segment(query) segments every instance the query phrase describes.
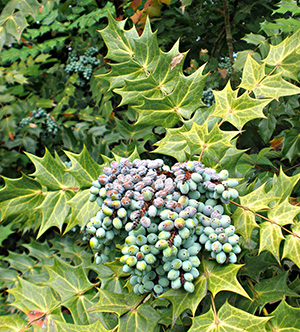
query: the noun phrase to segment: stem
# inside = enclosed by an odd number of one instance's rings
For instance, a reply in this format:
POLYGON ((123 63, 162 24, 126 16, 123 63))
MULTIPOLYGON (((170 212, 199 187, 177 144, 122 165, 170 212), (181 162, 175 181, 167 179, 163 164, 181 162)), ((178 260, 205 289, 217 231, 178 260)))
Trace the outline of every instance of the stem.
POLYGON ((233 47, 231 29, 230 24, 230 20, 229 9, 227 0, 222 0, 223 4, 224 14, 224 21, 225 25, 226 37, 229 54, 231 64, 232 66, 234 61, 233 56, 233 47))
POLYGON ((212 293, 211 295, 212 308, 213 310, 214 315, 215 323, 214 321, 215 325, 219 326, 217 325, 219 325, 219 321, 215 305, 214 299, 212 293))
POLYGON ((198 161, 200 161, 203 155, 204 151, 207 146, 205 143, 203 146, 203 148, 198 159, 198 161))
POLYGON ((213 46, 211 53, 211 56, 209 57, 213 58, 214 56, 215 50, 216 52, 217 45, 219 41, 223 35, 225 31, 225 27, 224 26, 222 30, 216 39, 213 46))

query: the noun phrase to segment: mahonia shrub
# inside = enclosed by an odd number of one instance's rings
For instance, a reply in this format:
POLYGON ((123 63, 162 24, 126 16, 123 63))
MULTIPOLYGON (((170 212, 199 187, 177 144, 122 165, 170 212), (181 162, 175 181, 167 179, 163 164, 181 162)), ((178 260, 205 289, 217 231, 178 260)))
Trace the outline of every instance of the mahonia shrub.
POLYGON ((109 15, 109 25, 100 32, 108 48, 107 58, 112 61, 110 73, 97 76, 109 84, 109 92, 120 95, 123 118, 116 121, 119 132, 136 140, 147 136, 160 126, 165 130, 162 139, 156 142, 152 158, 141 158, 137 148, 128 156, 103 157, 104 163, 98 165, 84 147, 80 154, 64 151, 71 164, 66 165, 56 153, 53 157, 47 149, 43 158, 27 154, 35 167, 35 173, 16 179, 5 178, 5 187, 0 190, 1 218, 5 221, 1 231, 9 233, 13 226, 23 231, 38 230, 39 241, 30 241, 1 259, 1 285, 3 293, 0 321, 0 331, 31 331, 42 329, 53 331, 217 331, 299 331, 299 268, 300 236, 299 207, 290 203, 293 190, 300 177, 299 173, 289 176, 280 169, 277 173, 266 176, 266 183, 257 182, 247 186, 247 179, 226 180, 227 175, 236 179, 236 169, 242 170, 241 158, 246 152, 237 148, 237 140, 246 124, 254 119, 264 118, 264 108, 275 99, 299 94, 300 90, 295 81, 299 70, 296 65, 300 60, 299 30, 275 46, 270 44, 268 55, 258 63, 249 53, 246 59, 239 88, 233 90, 229 82, 222 91, 214 91, 214 104, 206 108, 201 98, 207 76, 201 67, 188 77, 183 74, 182 69, 185 54, 179 51, 177 42, 169 52, 162 52, 158 47, 156 34, 152 32, 148 20, 140 37, 135 28, 125 30, 125 21, 116 21, 109 15), (47 238, 48 230, 53 227, 72 235, 47 238), (155 267, 155 276, 143 274, 155 258, 163 268, 155 267), (219 221, 222 228, 231 230, 227 243, 218 235, 219 221), (87 233, 92 247, 98 250, 96 257, 76 228, 87 233), (158 155, 177 160, 169 167, 158 155), (217 264, 230 259, 232 251, 237 264, 217 264), (110 248, 116 235, 126 240, 110 248), (131 186, 135 189, 131 197, 122 196, 131 186), (158 236, 146 229, 158 228, 158 236), (175 241, 182 241, 177 254, 175 241), (115 169, 119 173, 115 180, 111 177, 115 169), (130 181, 138 176, 143 177, 143 181, 130 181), (154 247, 157 253, 146 257, 154 247), (129 173, 143 170, 145 175, 129 173), (239 196, 233 187, 238 184, 239 196), (136 256, 136 249, 140 253, 141 261, 136 256), (207 251, 201 250, 202 243, 207 251))

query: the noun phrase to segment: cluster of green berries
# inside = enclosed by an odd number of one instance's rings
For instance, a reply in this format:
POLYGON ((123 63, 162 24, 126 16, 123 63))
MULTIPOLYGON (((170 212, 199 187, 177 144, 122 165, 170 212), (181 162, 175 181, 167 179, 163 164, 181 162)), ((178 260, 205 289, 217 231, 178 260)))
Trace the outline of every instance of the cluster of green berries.
POLYGON ((67 65, 65 69, 66 73, 70 75, 74 72, 79 74, 79 78, 77 84, 80 86, 84 86, 90 79, 94 68, 101 63, 100 59, 97 59, 97 53, 99 52, 99 48, 91 47, 85 51, 84 55, 78 56, 77 50, 72 50, 69 54, 67 61, 67 65))
POLYGON ((24 127, 25 126, 27 126, 31 123, 40 124, 46 135, 51 134, 54 136, 57 134, 59 128, 58 126, 49 114, 48 114, 41 108, 37 110, 32 111, 31 116, 22 119, 18 125, 20 129, 24 127))
POLYGON ((230 59, 229 57, 223 57, 221 60, 221 61, 218 65, 219 68, 222 69, 227 69, 227 73, 229 74, 226 74, 230 77, 232 73, 232 68, 231 64, 230 59))
POLYGON ((211 88, 208 89, 202 92, 202 96, 201 98, 204 104, 208 107, 212 106, 215 102, 215 100, 213 92, 211 88))
POLYGON ((89 239, 91 248, 95 250, 95 262, 99 264, 113 259, 117 243, 122 253, 120 261, 123 265, 123 272, 131 274, 130 281, 135 293, 153 292, 157 296, 171 288, 178 289, 182 287, 188 292, 194 292, 194 279, 198 277, 200 261, 199 254, 202 249, 208 251, 213 259, 220 264, 237 262, 237 254, 241 252, 238 235, 235 234, 235 229, 229 216, 225 214, 223 205, 238 197, 238 192, 234 188, 239 182, 235 179, 228 179, 228 171, 224 170, 218 173, 214 169, 205 167, 201 162, 191 161, 175 164, 171 167, 164 165, 163 159, 149 160, 141 160, 137 159, 131 162, 123 157, 120 162, 112 161, 109 167, 103 167, 103 173, 92 183, 90 201, 99 204, 99 212, 90 220, 85 229, 85 238, 89 239))

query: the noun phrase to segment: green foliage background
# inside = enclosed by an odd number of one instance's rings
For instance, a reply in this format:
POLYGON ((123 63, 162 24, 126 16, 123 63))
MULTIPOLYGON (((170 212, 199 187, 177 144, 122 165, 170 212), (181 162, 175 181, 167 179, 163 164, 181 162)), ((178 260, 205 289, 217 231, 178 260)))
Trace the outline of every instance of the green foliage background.
POLYGON ((161 331, 300 331, 299 315, 300 283, 299 279, 300 233, 299 207, 300 149, 299 99, 300 47, 300 9, 295 0, 283 0, 275 6, 273 1, 191 1, 153 2, 147 12, 151 19, 140 20, 134 27, 132 21, 134 12, 146 10, 143 1, 135 8, 131 2, 71 1, 12 1, 0 1, 2 8, 0 19, 1 76, 0 151, 2 180, 0 193, 1 233, 0 288, 0 331, 161 331), (241 237, 243 249, 236 264, 220 266, 203 255, 193 294, 171 290, 157 298, 149 294, 141 296, 134 294, 118 258, 113 262, 100 265, 93 264, 93 253, 79 233, 97 211, 97 207, 88 201, 90 184, 108 163, 124 156, 130 159, 163 157, 166 164, 191 159, 201 159, 206 166, 228 169, 231 177, 240 178, 240 198, 227 206, 238 233, 241 237), (82 88, 77 85, 78 74, 66 75, 65 70, 69 49, 77 50, 81 54, 91 46, 98 46, 101 63, 94 71, 90 82, 82 88), (45 108, 59 126, 58 136, 46 136, 37 122, 20 129, 17 124, 39 107, 45 108), (230 22, 234 51, 238 53, 231 75, 218 64, 229 54, 226 28, 224 22, 224 3, 229 6, 230 22), (208 108, 201 100, 202 91, 209 88, 214 90, 215 103, 208 108))

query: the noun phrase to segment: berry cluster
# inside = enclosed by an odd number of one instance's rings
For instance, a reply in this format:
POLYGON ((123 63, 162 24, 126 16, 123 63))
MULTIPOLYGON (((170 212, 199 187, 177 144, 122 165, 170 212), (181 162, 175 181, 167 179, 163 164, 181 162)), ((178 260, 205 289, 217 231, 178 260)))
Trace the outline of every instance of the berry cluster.
POLYGON ((221 61, 218 65, 219 68, 222 69, 227 69, 227 75, 230 77, 232 73, 232 68, 231 64, 230 59, 229 57, 223 57, 221 60, 221 61))
POLYGON ((39 110, 35 110, 30 114, 32 115, 25 118, 24 118, 20 121, 19 126, 20 129, 28 125, 33 122, 41 124, 42 128, 44 129, 44 133, 47 135, 48 134, 52 134, 54 137, 57 133, 59 128, 58 126, 49 114, 48 114, 41 108, 37 109, 39 110), (34 121, 34 120, 38 120, 38 121, 34 121))
POLYGON ((208 89, 202 92, 202 96, 201 98, 204 104, 208 107, 212 106, 215 102, 214 96, 213 92, 211 88, 208 89))
POLYGON ((234 264, 237 260, 236 254, 240 253, 241 249, 238 244, 239 240, 229 216, 224 214, 224 208, 222 204, 227 204, 231 198, 238 198, 238 192, 234 187, 239 183, 234 179, 228 179, 228 173, 225 169, 218 173, 213 169, 207 168, 197 160, 174 164, 171 168, 165 165, 162 159, 150 160, 142 160, 136 159, 132 163, 123 157, 119 162, 113 161, 109 167, 104 167, 102 175, 92 183, 90 201, 96 201, 100 208, 96 216, 92 218, 85 228, 85 236, 89 239, 91 248, 97 250, 94 261, 98 264, 112 259, 116 244, 120 244, 122 255, 120 261, 123 265, 123 271, 131 274, 130 281, 135 293, 143 293, 153 291, 156 296, 171 288, 178 289, 182 287, 191 294, 194 290, 193 280, 199 276, 198 268, 200 264, 199 254, 203 246, 219 264, 230 262, 234 264))
POLYGON ((94 67, 98 66, 101 62, 95 55, 99 52, 99 48, 91 47, 85 51, 84 55, 78 56, 77 51, 73 49, 69 54, 67 62, 67 65, 65 69, 66 73, 70 74, 74 72, 79 74, 79 78, 77 84, 79 86, 84 86, 91 77, 94 67))

